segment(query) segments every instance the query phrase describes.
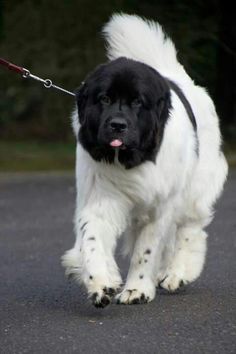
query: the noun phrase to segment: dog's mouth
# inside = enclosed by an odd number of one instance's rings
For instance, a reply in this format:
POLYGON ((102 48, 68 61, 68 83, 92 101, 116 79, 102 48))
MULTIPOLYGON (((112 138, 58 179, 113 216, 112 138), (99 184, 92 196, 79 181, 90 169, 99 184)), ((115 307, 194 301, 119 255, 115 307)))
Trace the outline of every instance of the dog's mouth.
POLYGON ((126 148, 122 140, 120 139, 116 139, 112 140, 109 144, 112 148, 119 148, 124 149, 126 148))
POLYGON ((115 148, 120 147, 124 144, 123 143, 120 139, 115 139, 110 142, 110 146, 114 147, 115 148))

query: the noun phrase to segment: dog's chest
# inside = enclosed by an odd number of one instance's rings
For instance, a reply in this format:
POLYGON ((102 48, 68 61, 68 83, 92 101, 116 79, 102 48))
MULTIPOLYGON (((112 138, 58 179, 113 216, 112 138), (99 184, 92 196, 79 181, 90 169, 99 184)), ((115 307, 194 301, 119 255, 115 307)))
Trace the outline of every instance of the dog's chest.
POLYGON ((117 168, 114 166, 107 166, 100 171, 100 182, 104 191, 104 193, 108 192, 113 194, 114 196, 118 195, 129 200, 134 206, 138 205, 147 208, 151 207, 156 200, 157 196, 157 191, 156 187, 154 171, 150 167, 146 168, 143 166, 129 170, 122 168, 117 168))

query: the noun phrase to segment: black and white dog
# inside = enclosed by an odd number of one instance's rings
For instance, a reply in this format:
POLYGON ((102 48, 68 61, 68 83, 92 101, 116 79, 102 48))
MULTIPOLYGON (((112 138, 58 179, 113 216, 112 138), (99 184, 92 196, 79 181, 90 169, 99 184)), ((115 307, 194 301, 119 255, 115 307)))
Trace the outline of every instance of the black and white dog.
POLYGON ((78 113, 73 114, 73 125, 75 134, 78 139, 76 165, 77 203, 75 218, 76 241, 74 247, 61 258, 67 275, 71 275, 84 284, 95 306, 104 307, 109 304, 116 293, 117 303, 128 304, 149 302, 154 299, 157 284, 171 292, 196 279, 202 271, 205 259, 207 235, 204 229, 211 221, 213 212, 213 205, 222 190, 227 174, 227 163, 221 151, 221 138, 218 119, 212 100, 203 88, 196 86, 176 58, 176 52, 173 42, 166 36, 158 23, 145 21, 136 16, 122 15, 114 15, 103 30, 108 43, 108 56, 110 61, 98 67, 88 76, 77 97, 78 113), (118 292, 122 281, 114 256, 117 240, 125 232, 123 253, 131 255, 130 267, 124 287, 118 292))

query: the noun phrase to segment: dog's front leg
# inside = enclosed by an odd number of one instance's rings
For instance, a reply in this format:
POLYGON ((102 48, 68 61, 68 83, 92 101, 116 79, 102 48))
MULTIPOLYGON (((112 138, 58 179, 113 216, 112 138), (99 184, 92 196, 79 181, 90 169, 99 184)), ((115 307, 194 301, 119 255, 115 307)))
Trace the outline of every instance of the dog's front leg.
POLYGON ((66 275, 72 275, 75 279, 79 280, 86 286, 88 293, 96 307, 104 307, 110 303, 112 297, 120 286, 122 282, 117 265, 114 258, 114 253, 118 236, 125 230, 127 214, 125 205, 121 205, 116 201, 100 197, 98 203, 91 204, 84 208, 81 212, 77 212, 75 217, 76 231, 76 242, 74 248, 68 251, 63 257, 62 262, 66 269, 66 275))
POLYGON ((130 266, 125 286, 122 292, 116 296, 117 303, 126 304, 134 304, 150 302, 154 299, 156 291, 156 269, 159 262, 164 243, 167 236, 171 229, 172 213, 171 206, 166 212, 164 206, 160 213, 156 214, 149 222, 144 225, 136 236, 136 242, 135 242, 131 259, 130 266))

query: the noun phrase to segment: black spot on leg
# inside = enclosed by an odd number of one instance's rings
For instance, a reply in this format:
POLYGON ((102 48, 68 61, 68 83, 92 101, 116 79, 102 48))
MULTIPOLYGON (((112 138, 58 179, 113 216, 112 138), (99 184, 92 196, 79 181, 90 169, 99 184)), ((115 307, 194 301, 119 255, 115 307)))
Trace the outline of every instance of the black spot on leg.
POLYGON ((94 241, 96 239, 94 238, 96 237, 92 236, 88 238, 88 241, 94 241))
POLYGON ((168 276, 168 273, 164 278, 159 281, 158 288, 162 289, 162 287, 163 289, 162 284, 168 276))
POLYGON ((105 295, 106 296, 104 296, 101 298, 100 303, 95 304, 95 307, 99 308, 103 308, 110 304, 111 300, 110 297, 105 295))
POLYGON ((115 293, 115 289, 110 287, 111 288, 105 287, 104 286, 103 290, 105 294, 111 297, 113 297, 115 293))
POLYGON ((140 299, 138 298, 134 298, 131 302, 131 304, 140 304, 140 299))
POLYGON ((141 274, 140 276, 139 274, 139 278, 142 279, 145 277, 141 274))
POLYGON ((139 262, 140 265, 142 263, 142 259, 140 259, 139 262))
POLYGON ((85 227, 88 223, 89 222, 85 222, 81 227, 80 230, 83 231, 85 227))
POLYGON ((149 261, 146 259, 143 261, 146 263, 149 261))
POLYGON ((99 297, 97 292, 96 292, 92 294, 91 298, 93 305, 97 308, 103 308, 110 304, 111 300, 109 296, 105 295, 104 295, 101 297, 99 297))
POLYGON ((143 253, 146 254, 151 254, 151 250, 149 249, 148 249, 143 253))
POLYGON ((92 281, 93 277, 92 274, 91 276, 90 274, 89 279, 91 279, 92 281))

